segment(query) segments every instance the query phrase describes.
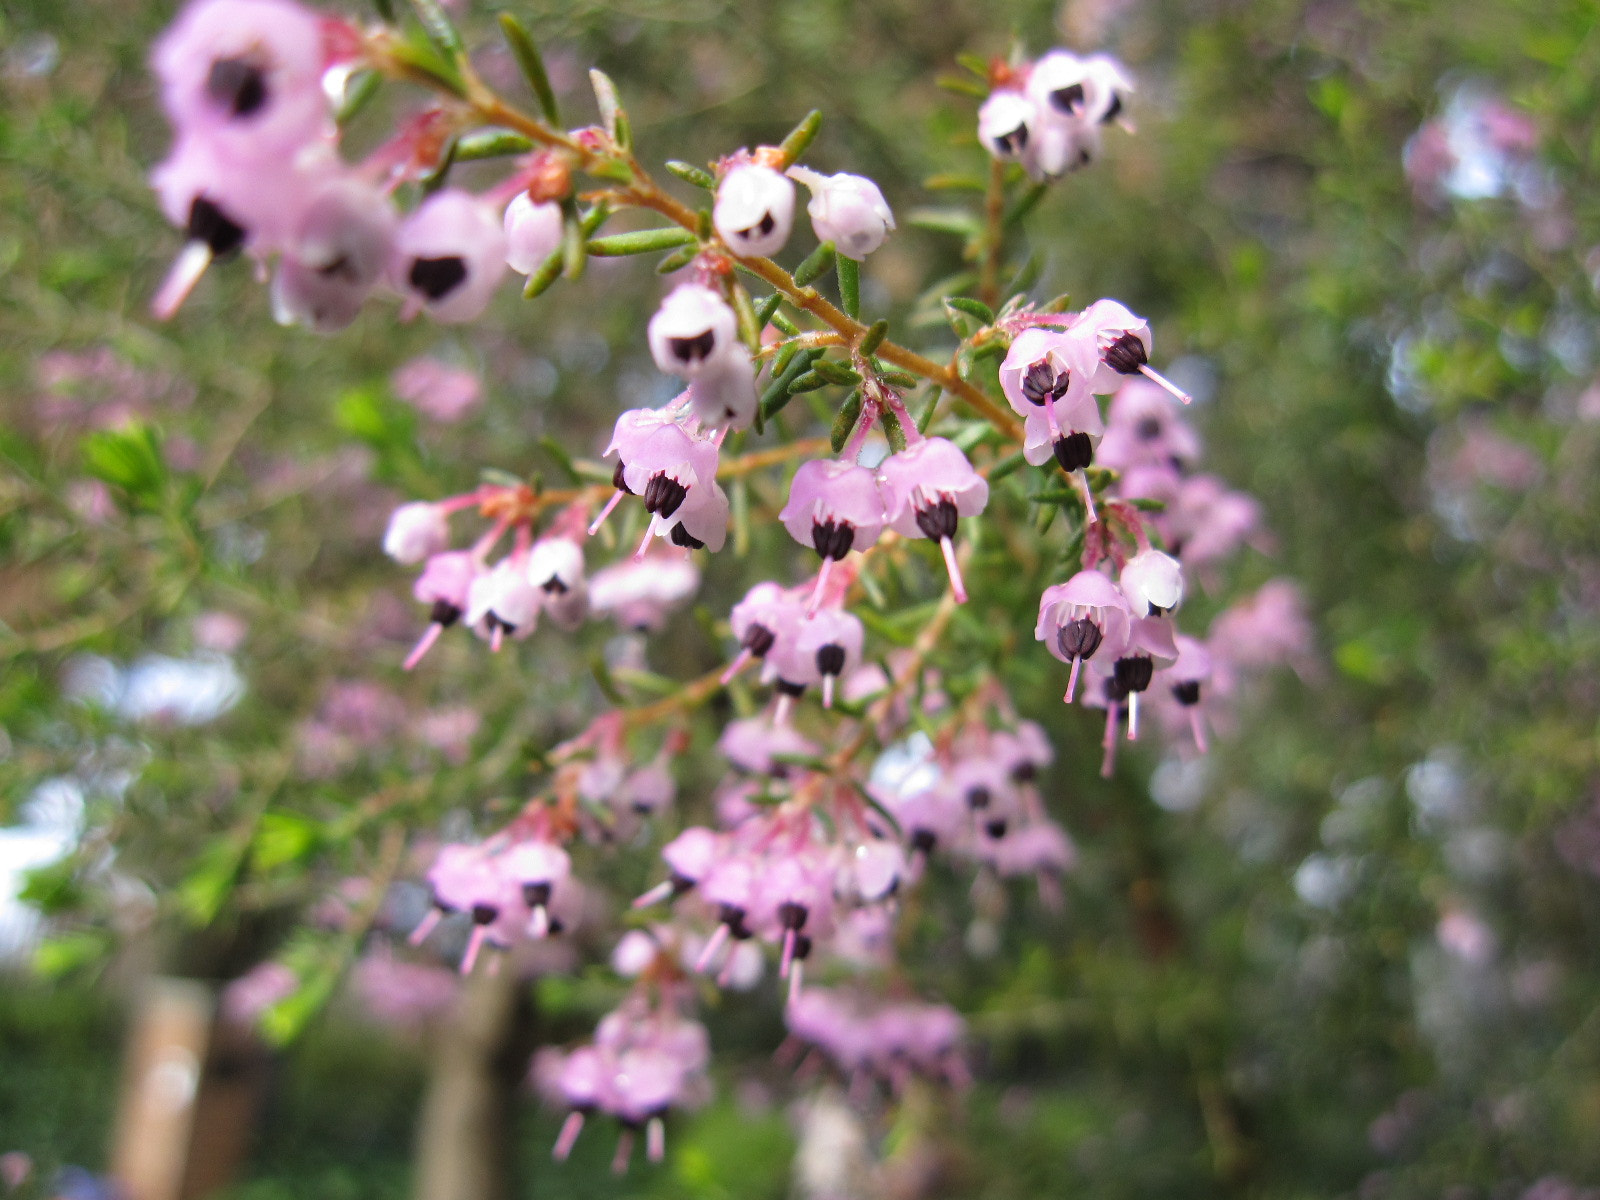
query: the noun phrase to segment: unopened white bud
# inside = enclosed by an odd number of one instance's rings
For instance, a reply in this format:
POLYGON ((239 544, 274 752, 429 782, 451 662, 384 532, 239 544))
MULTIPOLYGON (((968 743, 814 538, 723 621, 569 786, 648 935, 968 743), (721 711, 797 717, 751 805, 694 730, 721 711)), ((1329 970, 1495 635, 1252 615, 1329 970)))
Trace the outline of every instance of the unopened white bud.
POLYGON ((865 177, 847 173, 826 176, 803 167, 792 167, 787 174, 808 187, 813 195, 807 207, 818 241, 832 241, 840 255, 859 261, 881 246, 895 225, 892 213, 877 185, 865 177))
POLYGON ((507 241, 507 265, 521 275, 532 275, 560 246, 564 235, 561 206, 553 202, 535 203, 526 192, 520 192, 507 207, 504 216, 504 230, 507 241))
POLYGON ((401 564, 415 564, 445 550, 449 543, 448 517, 439 505, 426 502, 413 502, 401 506, 392 513, 384 538, 383 547, 386 554, 401 564))

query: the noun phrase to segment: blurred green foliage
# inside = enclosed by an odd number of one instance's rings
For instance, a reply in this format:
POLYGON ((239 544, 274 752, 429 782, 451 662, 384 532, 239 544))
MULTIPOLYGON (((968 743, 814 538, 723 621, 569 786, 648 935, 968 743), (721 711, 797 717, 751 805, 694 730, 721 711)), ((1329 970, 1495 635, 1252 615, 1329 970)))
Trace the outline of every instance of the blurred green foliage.
MULTIPOLYGON (((1038 480, 1019 471, 1005 509, 979 529, 973 607, 953 624, 953 659, 995 665, 1062 748, 1051 799, 1084 850, 1064 919, 1042 915, 1019 889, 997 915, 998 951, 972 956, 966 881, 946 878, 912 919, 914 983, 969 1013, 984 1050, 982 1083, 968 1099, 873 1116, 891 1158, 934 1147, 926 1195, 1516 1197, 1541 1176, 1600 1183, 1599 845, 1583 823, 1594 805, 1600 668, 1600 523, 1596 483, 1594 243, 1600 239, 1600 30, 1594 5, 1576 0, 1249 0, 1044 3, 618 0, 516 6, 545 49, 569 120, 591 120, 583 69, 596 62, 618 82, 642 157, 702 163, 734 146, 780 137, 812 106, 827 112, 812 160, 878 178, 898 214, 948 205, 922 181, 982 173, 969 102, 936 86, 961 53, 1041 49, 1098 22, 1139 78, 1138 133, 1040 199, 1024 229, 1038 297, 1115 295, 1154 319, 1159 359, 1188 355, 1217 385, 1202 418, 1209 467, 1261 498, 1279 542, 1191 604, 1194 616, 1277 573, 1302 581, 1324 642, 1324 673, 1259 695, 1185 804, 1152 802, 1147 749, 1110 785, 1091 779, 1097 729, 1057 704, 1056 663, 1031 651, 1032 605, 1057 564, 1006 535, 1038 480), (1406 140, 1471 86, 1498 95, 1535 128, 1542 207, 1515 194, 1415 199, 1401 166, 1406 140), (1490 939, 1481 960, 1441 943, 1441 921, 1466 917, 1490 939), (1451 448, 1487 431, 1488 466, 1462 482, 1451 448), (1525 451, 1534 467, 1513 479, 1496 471, 1525 451)), ((0 818, 14 819, 43 780, 81 780, 92 831, 82 854, 34 881, 30 895, 64 921, 42 961, 63 974, 53 993, 0 988, 0 1148, 95 1164, 103 1145, 116 1019, 86 988, 130 924, 115 876, 142 884, 135 921, 173 966, 227 978, 283 947, 299 911, 344 879, 383 873, 382 828, 493 825, 598 694, 589 666, 605 635, 539 636, 513 654, 450 640, 410 679, 396 668, 417 618, 376 542, 393 501, 470 488, 484 466, 560 482, 566 466, 543 439, 592 455, 619 408, 652 386, 640 331, 660 286, 645 263, 593 263, 584 279, 524 305, 507 289, 489 322, 466 333, 398 323, 379 305, 331 342, 277 329, 246 267, 214 271, 171 327, 153 325, 144 308, 174 243, 143 182, 165 136, 142 59, 171 7, 12 0, 0 21, 0 818), (221 610, 244 619, 243 698, 210 723, 131 722, 63 693, 74 662, 194 652, 196 617, 221 610), (303 744, 332 683, 372 679, 413 715, 468 704, 484 718, 462 763, 408 735, 312 771, 303 744), (488 398, 460 424, 425 422, 391 393, 389 372, 423 350, 481 370, 488 398)), ((400 1195, 420 1068, 408 1052, 350 1040, 315 1021, 291 1053, 242 1197, 400 1195)), ((794 1145, 775 1109, 740 1117, 741 1078, 789 1089, 766 1065, 777 1015, 759 1007, 713 1021, 729 1066, 718 1103, 677 1130, 670 1163, 640 1186, 657 1196, 779 1195, 794 1145)), ((927 283, 963 272, 959 238, 909 223, 864 271, 864 308, 907 324, 927 283)), ((653 670, 682 678, 717 661, 713 621, 749 568, 718 558, 707 569, 706 605, 651 648, 653 670)), ((552 1120, 529 1113, 520 1142, 540 1194, 611 1195, 605 1138, 586 1136, 570 1166, 544 1166, 552 1120)), ((555 1033, 575 1039, 616 994, 604 979, 545 995, 555 1033)), ((934 594, 933 567, 887 596, 873 634, 905 638, 928 611, 896 607, 934 594)), ((329 987, 362 940, 316 928, 294 935, 329 987)), ((702 729, 679 782, 691 796, 714 780, 702 729)), ((383 96, 351 129, 370 145, 398 102, 383 96)), ((782 570, 794 548, 761 538, 756 559, 782 570)), ((793 404, 780 418, 793 432, 831 414, 793 404)), ((645 855, 615 868, 622 887, 646 881, 645 855)), ((911 336, 948 346, 939 311, 911 336)), ((473 11, 472 44, 494 45, 492 21, 473 11)), ((481 63, 518 87, 502 50, 481 63)), ((753 482, 758 511, 778 493, 753 482)))

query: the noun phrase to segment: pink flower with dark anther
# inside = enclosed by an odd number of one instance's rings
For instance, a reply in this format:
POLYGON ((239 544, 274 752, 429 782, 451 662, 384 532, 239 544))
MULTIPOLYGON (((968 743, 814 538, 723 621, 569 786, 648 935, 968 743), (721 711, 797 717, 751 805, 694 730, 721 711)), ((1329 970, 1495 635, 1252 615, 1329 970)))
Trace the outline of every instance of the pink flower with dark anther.
POLYGON ((1018 806, 1009 772, 1002 761, 986 754, 982 756, 963 757, 951 765, 946 786, 962 799, 971 813, 974 821, 992 840, 1004 836, 1018 810, 1018 806))
POLYGON ((555 891, 570 875, 571 868, 570 859, 565 850, 555 843, 538 839, 531 839, 514 844, 503 856, 499 867, 521 890, 522 901, 532 913, 527 930, 528 936, 537 939, 559 931, 559 927, 552 929, 550 910, 555 891))
POLYGON ((397 508, 391 516, 383 542, 384 553, 401 564, 414 564, 441 553, 449 546, 448 513, 439 505, 426 502, 412 502, 397 508))
POLYGON ((641 559, 629 558, 596 572, 590 582, 590 604, 593 612, 611 615, 624 627, 643 630, 657 630, 664 624, 670 612, 692 596, 699 587, 700 572, 689 558, 673 554, 650 554, 641 559))
POLYGON ((399 220, 386 193, 352 175, 332 174, 311 194, 287 242, 272 285, 273 316, 282 324, 299 324, 319 333, 335 332, 349 325, 384 274, 389 262, 399 220))
POLYGON ((424 356, 412 359, 397 369, 391 378, 391 385, 397 397, 430 419, 443 423, 451 423, 461 419, 481 400, 483 388, 478 375, 471 370, 451 365, 436 358, 424 356))
POLYGON ((1099 155, 1100 145, 1099 124, 1088 115, 1086 103, 1088 81, 1085 61, 1068 52, 1059 50, 1045 55, 1033 65, 1028 75, 1026 93, 1037 115, 1032 124, 1032 135, 1022 162, 1034 178, 1049 179, 1088 165, 1099 155))
POLYGON ((656 815, 671 806, 676 796, 676 785, 665 760, 660 757, 630 773, 620 785, 616 798, 618 803, 639 816, 656 815))
POLYGON ((1114 659, 1109 661, 1103 656, 1093 664, 1096 672, 1110 679, 1113 686, 1107 693, 1113 712, 1108 715, 1108 722, 1114 720, 1116 703, 1126 702, 1128 712, 1128 740, 1137 740, 1139 696, 1151 686, 1156 668, 1170 666, 1178 656, 1174 630, 1170 617, 1146 616, 1132 621, 1126 641, 1114 659))
POLYGON ((1204 714, 1201 707, 1204 686, 1212 675, 1212 657, 1206 645, 1198 639, 1180 634, 1174 638, 1177 651, 1176 659, 1170 668, 1163 672, 1162 681, 1168 686, 1175 701, 1187 714, 1196 748, 1203 754, 1207 749, 1204 714))
POLYGON ((1182 568, 1177 560, 1161 551, 1147 549, 1133 556, 1123 568, 1119 580, 1120 589, 1126 597, 1132 614, 1137 618, 1171 612, 1179 606, 1183 597, 1184 582, 1182 568))
POLYGON ((1133 616, 1128 598, 1114 582, 1098 571, 1084 570, 1064 583, 1051 586, 1042 594, 1035 638, 1044 642, 1052 655, 1072 667, 1064 703, 1072 702, 1082 662, 1092 659, 1102 650, 1114 658, 1126 643, 1133 616))
POLYGON ((663 848, 662 857, 670 871, 669 879, 634 900, 634 908, 643 907, 678 896, 693 889, 716 865, 727 851, 723 841, 713 830, 695 825, 683 831, 663 848))
POLYGON ((467 550, 436 554, 429 558, 413 589, 417 601, 430 606, 430 625, 404 663, 404 670, 413 669, 446 628, 456 623, 466 610, 473 583, 483 571, 483 566, 467 550))
POLYGON ((692 380, 703 373, 714 373, 721 367, 724 356, 734 351, 738 343, 737 319, 731 307, 716 291, 701 283, 683 283, 669 293, 648 324, 647 335, 651 351, 658 368, 665 373, 692 380))
POLYGON ((669 516, 657 513, 652 522, 652 532, 665 537, 674 545, 690 550, 707 549, 713 552, 720 550, 725 543, 730 509, 728 497, 713 478, 689 490, 680 506, 669 516))
POLYGON ((780 637, 791 637, 804 615, 804 604, 775 582, 768 581, 755 585, 731 611, 730 620, 732 631, 740 646, 739 652, 723 676, 723 682, 730 682, 751 658, 763 662, 763 681, 767 680, 773 670, 768 656, 780 637))
POLYGON ((1130 379, 1124 382, 1111 401, 1105 434, 1097 454, 1100 464, 1123 472, 1138 465, 1182 466, 1200 457, 1201 445, 1193 430, 1181 419, 1168 393, 1143 379, 1130 379))
POLYGON ((999 379, 1006 399, 1025 422, 1024 459, 1037 466, 1054 457, 1065 471, 1074 474, 1083 493, 1090 522, 1096 521, 1092 492, 1082 471, 1095 461, 1095 448, 1103 431, 1099 409, 1090 385, 1097 364, 1080 338, 1034 326, 1017 335, 999 369, 999 379))
POLYGON ((733 765, 743 771, 780 778, 787 778, 792 767, 784 759, 820 756, 819 748, 790 725, 774 724, 757 716, 729 722, 718 742, 718 748, 733 765))
POLYGON ((923 537, 940 542, 953 594, 959 603, 967 599, 952 543, 959 518, 978 515, 986 507, 989 491, 987 481, 974 470, 964 453, 946 438, 928 437, 885 459, 879 466, 882 494, 889 526, 905 537, 923 537))
POLYGON ((473 320, 483 314, 506 271, 507 244, 501 221, 488 203, 462 190, 450 188, 434 193, 403 221, 395 237, 390 272, 395 287, 405 295, 412 310, 424 310, 440 323, 455 324, 473 320))
POLYGON ((442 847, 426 877, 436 906, 410 934, 410 944, 420 945, 437 926, 444 915, 459 912, 467 914, 472 921, 472 932, 460 968, 463 974, 471 973, 484 944, 506 949, 518 932, 508 925, 522 914, 519 889, 481 845, 448 844, 442 847))
POLYGON ((515 555, 505 559, 474 579, 469 591, 465 615, 467 624, 482 638, 489 641, 493 650, 498 651, 506 637, 520 640, 530 636, 536 625, 544 594, 528 579, 526 555, 515 555))
POLYGON ((895 226, 892 213, 877 185, 862 176, 845 173, 826 176, 807 167, 790 167, 787 174, 807 187, 812 195, 807 207, 818 242, 833 242, 839 255, 859 261, 880 247, 895 226))
POLYGON ((747 159, 736 163, 723 174, 718 184, 713 212, 713 223, 717 234, 735 254, 750 256, 770 256, 782 249, 792 228, 795 199, 794 184, 784 175, 768 166, 747 159))
POLYGON ((1021 160, 1027 152, 1038 117, 1036 106, 1023 92, 1011 89, 1001 89, 990 94, 978 111, 978 137, 991 155, 1004 161, 1021 160))
POLYGON ((966 828, 969 811, 964 798, 955 792, 946 779, 940 779, 907 791, 873 788, 873 794, 895 818, 906 838, 908 847, 914 856, 926 856, 939 847, 947 847, 954 843, 966 828))
POLYGON ((1020 721, 1014 731, 999 730, 991 736, 989 754, 1004 767, 1013 782, 1020 785, 1033 784, 1039 773, 1054 760, 1054 752, 1044 731, 1036 722, 1020 721))
POLYGON ((1103 394, 1116 393, 1127 376, 1142 375, 1158 385, 1184 404, 1189 404, 1192 398, 1149 366, 1149 354, 1152 344, 1149 324, 1115 300, 1102 299, 1095 302, 1081 313, 1071 327, 1069 335, 1082 343, 1098 364, 1090 382, 1094 391, 1103 394))
POLYGON ((302 165, 272 164, 271 169, 241 170, 219 158, 212 147, 191 138, 180 140, 167 159, 152 171, 151 181, 167 219, 185 232, 185 244, 152 301, 152 312, 161 320, 173 315, 212 262, 230 258, 242 250, 261 257, 285 245, 295 229, 299 216, 333 165, 331 159, 302 165))
POLYGON ((733 432, 748 427, 754 419, 758 400, 755 365, 744 345, 734 341, 718 358, 707 364, 690 380, 689 395, 692 411, 707 429, 725 428, 733 432))
POLYGON ((503 224, 507 250, 507 264, 513 272, 527 276, 536 272, 552 254, 560 248, 563 238, 563 219, 560 205, 550 201, 536 202, 524 191, 518 193, 505 210, 503 224))
POLYGON ((778 517, 797 542, 813 547, 824 561, 810 607, 814 611, 821 598, 831 566, 853 549, 862 550, 876 542, 886 522, 883 499, 875 472, 858 464, 831 460, 810 460, 801 465, 793 478, 788 499, 778 517))
POLYGON ((1208 638, 1214 657, 1238 668, 1258 669, 1286 663, 1304 674, 1313 669, 1314 635, 1304 596, 1298 584, 1289 579, 1275 579, 1263 585, 1254 595, 1238 601, 1213 621, 1208 638))
POLYGON ((589 595, 581 546, 565 536, 550 536, 536 541, 530 549, 527 560, 528 581, 542 593, 542 609, 560 628, 571 631, 582 625, 589 612, 589 595))
POLYGON ((1028 92, 1040 109, 1062 117, 1070 117, 1095 125, 1110 123, 1124 114, 1126 99, 1134 89, 1120 64, 1108 56, 1097 55, 1084 59, 1063 50, 1055 50, 1041 57, 1033 66, 1028 79, 1028 92))
POLYGON ((774 661, 781 698, 797 696, 809 685, 821 682, 825 707, 831 707, 834 691, 840 676, 849 673, 859 661, 864 637, 862 623, 851 614, 838 609, 825 609, 801 619, 792 640, 787 639, 774 650, 774 661))
POLYGON ((332 119, 321 83, 325 60, 321 18, 316 12, 285 0, 199 0, 188 5, 153 47, 152 64, 161 81, 163 104, 184 136, 203 138, 235 161, 290 161, 302 148, 333 137, 332 119))

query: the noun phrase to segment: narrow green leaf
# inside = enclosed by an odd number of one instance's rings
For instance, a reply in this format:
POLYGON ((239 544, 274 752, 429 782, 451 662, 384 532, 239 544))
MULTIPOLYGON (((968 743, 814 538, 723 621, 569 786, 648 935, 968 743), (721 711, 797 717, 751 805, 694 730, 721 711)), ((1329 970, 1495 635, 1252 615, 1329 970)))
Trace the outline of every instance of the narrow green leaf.
POLYGON ((898 453, 905 450, 907 446, 907 437, 897 414, 885 405, 880 414, 880 423, 893 452, 898 453))
POLYGON ((613 705, 624 706, 628 700, 618 687, 603 656, 595 653, 590 660, 591 672, 603 696, 613 705))
POLYGON ((929 392, 926 403, 921 413, 916 419, 916 426, 920 433, 926 434, 934 419, 942 393, 942 388, 934 387, 929 392))
POLYGON ((814 282, 827 272, 835 263, 835 247, 831 241, 821 244, 797 266, 793 274, 794 284, 804 287, 814 282))
POLYGON ((586 238, 592 235, 608 218, 611 214, 609 209, 603 202, 596 204, 583 214, 580 221, 580 226, 586 238))
POLYGON ((854 319, 859 319, 860 301, 859 265, 854 259, 839 257, 836 263, 836 269, 842 306, 847 315, 854 319))
POLYGON ((1053 314, 1063 314, 1070 311, 1072 302, 1070 293, 1062 293, 1040 307, 1039 312, 1053 314))
POLYGON ((797 343, 790 343, 781 344, 774 358, 771 374, 774 379, 783 375, 794 357, 800 348, 797 343))
POLYGON ((617 257, 675 249, 679 247, 694 244, 696 240, 693 233, 675 226, 616 234, 588 241, 588 254, 598 257, 617 257))
POLYGON ((843 386, 859 384, 862 380, 861 375, 842 363, 823 357, 813 363, 812 370, 830 383, 843 386))
POLYGON ((988 478, 991 483, 997 482, 1021 468, 1025 463, 1023 452, 1017 451, 998 462, 989 472, 988 478))
POLYGON ((987 83, 989 76, 989 62, 980 55, 970 51, 958 54, 956 58, 957 63, 987 83))
POLYGON ((631 145, 631 129, 626 112, 621 103, 614 82, 603 72, 594 67, 589 73, 604 127, 619 147, 627 151, 631 145))
POLYGON ((802 374, 789 385, 790 394, 798 394, 818 390, 823 387, 828 386, 830 381, 813 369, 802 374))
POLYGON ((835 454, 841 452, 860 416, 862 408, 862 395, 859 390, 852 393, 838 413, 833 424, 831 432, 831 446, 835 454))
POLYGON ((345 85, 341 102, 334 117, 340 126, 345 126, 363 111, 380 90, 382 78, 375 70, 359 70, 348 79, 345 85))
POLYGON ((818 133, 822 119, 821 110, 812 110, 800 122, 781 142, 779 148, 783 156, 781 169, 793 164, 804 154, 818 133))
POLYGON ((911 211, 906 218, 906 223, 913 227, 968 238, 978 237, 984 232, 981 217, 962 209, 945 209, 919 208, 911 211))
POLYGON ((690 244, 682 247, 660 260, 657 264, 655 269, 658 274, 666 275, 682 269, 694 261, 699 252, 699 244, 690 244))
POLYGON ((500 13, 499 20, 502 31, 544 115, 552 125, 560 127, 559 109, 542 57, 532 36, 523 24, 511 13, 500 13))
POLYGON ((1034 185, 1013 203, 1003 216, 1002 224, 1004 228, 1009 229, 1021 222, 1026 217, 1045 195, 1048 189, 1048 185, 1040 183, 1034 185))
POLYGON ((1030 255, 1005 290, 1007 294, 1014 295, 1027 291, 1038 281, 1043 267, 1043 256, 1036 251, 1030 255))
POLYGON ((969 191, 977 193, 985 192, 987 185, 986 180, 976 175, 964 175, 948 173, 942 173, 927 177, 923 183, 924 188, 930 191, 969 191))
POLYGON ((539 268, 528 277, 523 293, 524 299, 531 299, 540 295, 550 287, 561 274, 564 260, 563 250, 558 249, 549 256, 539 268))
POLYGON ((713 235, 714 229, 712 211, 708 208, 702 208, 697 211, 697 222, 696 233, 701 241, 709 241, 713 235))
POLYGON ((907 372, 887 367, 881 367, 877 372, 880 378, 886 383, 899 388, 913 388, 919 383, 918 377, 907 372))
POLYGON ((452 136, 446 144, 437 162, 431 171, 419 180, 419 186, 424 196, 432 195, 443 187, 456 160, 458 144, 458 139, 452 136))
POLYGON ((458 98, 465 98, 465 86, 455 66, 446 57, 441 57, 437 48, 425 39, 396 41, 389 49, 389 55, 405 77, 424 86, 445 91, 458 98))
POLYGON ((666 162, 665 168, 669 173, 686 182, 708 191, 714 191, 716 185, 713 177, 708 171, 689 163, 677 160, 666 162))
POLYGON ((473 161, 528 153, 535 145, 529 138, 509 130, 491 128, 469 131, 455 140, 455 161, 473 161))
POLYGON ((563 203, 562 273, 566 279, 575 280, 581 277, 587 262, 586 244, 587 240, 575 203, 569 199, 563 203))
POLYGON ((772 325, 787 337, 794 337, 799 335, 801 331, 782 311, 774 310, 771 319, 772 325))
POLYGON ((459 34, 437 0, 411 0, 411 5, 430 41, 448 58, 454 60, 464 53, 464 46, 459 34))
POLYGON ((823 355, 821 350, 807 349, 795 352, 787 366, 781 369, 774 363, 778 374, 763 392, 759 406, 764 421, 769 420, 788 404, 793 394, 790 390, 790 385, 809 370, 812 363, 823 355))
POLYGON ((880 319, 871 326, 863 337, 857 348, 858 353, 864 356, 869 356, 874 353, 886 337, 888 330, 888 319, 880 319))
POLYGON ((969 79, 963 76, 943 75, 937 78, 936 83, 939 88, 967 96, 982 99, 988 95, 988 90, 985 85, 969 79))
POLYGON ((765 328, 768 324, 772 323, 782 300, 781 293, 774 292, 762 300, 755 308, 755 315, 758 331, 765 328))
POLYGON ((744 287, 736 283, 732 289, 731 297, 737 320, 739 336, 752 355, 760 349, 760 327, 756 321, 756 315, 748 293, 744 287))
MULTIPOLYGON (((748 481, 746 477, 741 476, 734 479, 730 485, 729 493, 734 554, 741 557, 749 553, 750 541, 750 501, 748 481)), ((757 418, 757 431, 760 432, 760 415, 758 409, 757 418)))
POLYGON ((985 325, 991 325, 995 318, 992 309, 981 301, 973 298, 961 296, 944 297, 943 302, 948 308, 952 308, 975 318, 985 325))
POLYGON ((539 440, 539 444, 565 477, 570 484, 576 486, 582 484, 582 479, 569 453, 561 443, 550 435, 544 435, 539 440))

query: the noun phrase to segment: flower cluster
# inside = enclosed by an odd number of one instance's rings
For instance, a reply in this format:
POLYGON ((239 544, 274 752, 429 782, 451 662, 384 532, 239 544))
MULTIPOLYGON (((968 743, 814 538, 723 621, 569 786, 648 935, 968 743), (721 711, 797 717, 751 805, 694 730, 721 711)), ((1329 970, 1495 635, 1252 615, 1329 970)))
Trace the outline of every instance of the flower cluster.
MULTIPOLYGON (((617 699, 541 759, 533 795, 499 830, 440 845, 425 876, 432 906, 410 936, 419 947, 447 924, 466 939, 460 970, 496 970, 576 925, 601 885, 592 858, 657 837, 663 869, 633 909, 660 922, 621 937, 612 965, 631 984, 590 1045, 541 1055, 536 1077, 569 1115, 555 1149, 564 1158, 591 1113, 620 1121, 619 1170, 643 1128, 652 1160, 662 1157, 665 1113, 704 1098, 709 1043, 691 1010, 703 974, 725 988, 755 987, 774 962, 791 1032, 854 1081, 965 1080, 963 1021, 949 1008, 872 990, 893 967, 901 904, 932 870, 968 872, 991 894, 1002 880, 1030 879, 1052 909, 1077 852, 1040 782, 1055 756, 1042 727, 1023 718, 1000 661, 953 670, 956 616, 976 629, 995 618, 964 576, 981 557, 976 519, 998 524, 1029 503, 1073 522, 1072 573, 1043 592, 1035 634, 1069 669, 1066 698, 1106 709, 1106 773, 1123 716, 1137 737, 1142 697, 1203 748, 1210 726, 1200 706, 1234 692, 1244 671, 1305 653, 1306 636, 1291 594, 1259 593, 1252 608, 1226 611, 1204 641, 1179 633, 1173 619, 1187 589, 1262 530, 1255 502, 1194 469, 1200 442, 1179 414, 1191 398, 1153 368, 1150 323, 1111 298, 1075 312, 1000 296, 994 283, 943 300, 960 342, 947 367, 889 339, 889 321, 860 318, 860 266, 895 230, 894 212, 871 180, 801 164, 817 125, 808 119, 783 141, 668 169, 708 195, 697 209, 655 184, 637 158, 613 83, 595 73, 602 125, 563 131, 541 69, 528 70, 548 119, 521 114, 493 95, 464 52, 423 71, 391 29, 324 20, 290 0, 194 0, 156 48, 155 63, 178 142, 154 176, 165 210, 189 239, 155 306, 170 315, 210 261, 241 250, 274 268, 273 306, 280 319, 328 332, 346 325, 380 288, 400 295, 402 313, 461 323, 481 315, 507 272, 525 276, 530 298, 595 257, 664 252, 671 282, 636 340, 679 393, 660 407, 622 411, 598 459, 569 459, 571 489, 513 480, 396 508, 382 542, 391 559, 420 568, 413 590, 430 623, 404 665, 413 669, 448 628, 463 624, 497 651, 548 622, 570 633, 595 614, 650 632, 699 588, 698 554, 723 551, 740 493, 817 559, 815 571, 755 583, 728 612, 731 661, 645 705, 617 699), (343 161, 331 98, 346 102, 358 72, 429 84, 443 95, 358 164, 343 161), (737 711, 715 742, 726 769, 704 810, 667 829, 679 799, 673 764, 691 742, 694 712, 717 696, 737 711), (885 654, 885 589, 917 591, 916 560, 944 568, 949 584, 899 648, 885 654), (791 399, 840 387, 830 439, 791 438, 791 399), (475 158, 510 158, 504 177, 478 195, 448 184, 456 154, 470 143, 475 158), (793 241, 799 183, 817 244, 791 272, 774 261, 793 241), (590 576, 586 546, 622 526, 630 549, 590 576), (604 222, 628 207, 668 222, 606 237, 604 222), (452 538, 451 521, 471 509, 488 527, 464 547, 452 538), (1003 482, 1028 464, 1038 489, 1003 482), (763 709, 747 673, 776 695, 763 709), (816 285, 834 271, 838 305, 816 285), (906 398, 927 384, 914 418, 906 398)), ((1095 159, 1106 124, 1124 121, 1133 86, 1115 61, 1056 50, 1031 63, 994 65, 976 121, 993 166, 984 276, 995 276, 1005 244, 1006 191, 1025 175, 1042 183, 1095 159)), ((478 401, 476 384, 427 363, 404 377, 407 401, 445 421, 478 401)), ((538 53, 521 33, 512 41, 525 65, 538 53)))

